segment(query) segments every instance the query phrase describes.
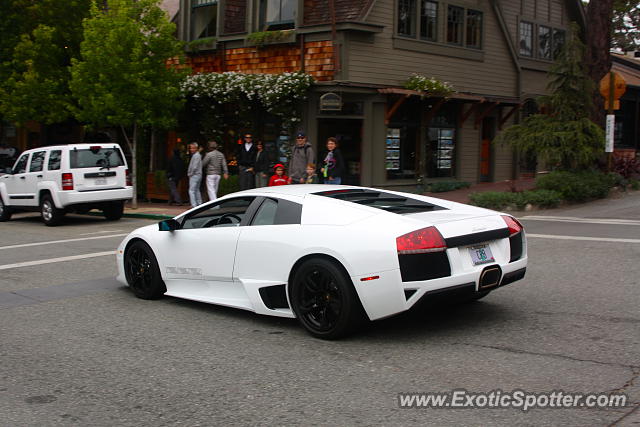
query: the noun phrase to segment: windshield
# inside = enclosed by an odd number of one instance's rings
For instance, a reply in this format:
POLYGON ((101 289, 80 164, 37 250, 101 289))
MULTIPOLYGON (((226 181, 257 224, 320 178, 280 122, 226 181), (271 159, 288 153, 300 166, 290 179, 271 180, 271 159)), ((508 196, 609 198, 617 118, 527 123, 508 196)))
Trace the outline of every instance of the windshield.
POLYGON ((381 191, 373 190, 347 189, 343 190, 337 190, 314 193, 316 195, 329 197, 376 208, 395 213, 402 214, 439 210, 446 210, 446 208, 420 200, 381 191))
POLYGON ((124 166, 124 162, 120 150, 116 147, 93 147, 88 149, 78 149, 70 150, 70 162, 71 168, 85 168, 98 167, 107 169, 113 167, 124 166))

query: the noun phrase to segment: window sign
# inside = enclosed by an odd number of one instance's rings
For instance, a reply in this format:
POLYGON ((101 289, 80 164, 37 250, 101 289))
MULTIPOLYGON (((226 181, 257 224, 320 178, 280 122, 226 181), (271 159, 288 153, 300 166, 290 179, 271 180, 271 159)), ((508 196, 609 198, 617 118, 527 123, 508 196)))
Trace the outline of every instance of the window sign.
POLYGON ((386 145, 386 151, 385 166, 386 170, 400 170, 400 128, 389 128, 387 132, 386 145))

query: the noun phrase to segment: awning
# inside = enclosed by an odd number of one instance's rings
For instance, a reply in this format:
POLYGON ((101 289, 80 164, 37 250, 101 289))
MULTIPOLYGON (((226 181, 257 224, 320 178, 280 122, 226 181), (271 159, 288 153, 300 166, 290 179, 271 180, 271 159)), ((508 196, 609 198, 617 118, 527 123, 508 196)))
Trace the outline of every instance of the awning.
MULTIPOLYGON (((445 97, 448 99, 475 102, 490 102, 508 105, 518 105, 522 102, 518 98, 512 97, 488 96, 484 95, 455 92, 445 97)), ((377 92, 384 94, 390 94, 403 95, 408 97, 411 96, 416 96, 432 98, 443 98, 441 97, 433 97, 419 91, 401 88, 380 88, 377 92)))

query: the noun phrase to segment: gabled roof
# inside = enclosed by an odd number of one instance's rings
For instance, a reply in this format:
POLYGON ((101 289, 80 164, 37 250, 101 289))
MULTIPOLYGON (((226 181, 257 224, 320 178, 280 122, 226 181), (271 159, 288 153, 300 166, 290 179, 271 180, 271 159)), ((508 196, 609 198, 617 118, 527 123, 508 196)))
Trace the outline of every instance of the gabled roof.
POLYGON ((640 60, 638 59, 628 57, 624 55, 612 52, 611 54, 613 71, 620 74, 624 79, 627 85, 633 87, 640 88, 640 60))

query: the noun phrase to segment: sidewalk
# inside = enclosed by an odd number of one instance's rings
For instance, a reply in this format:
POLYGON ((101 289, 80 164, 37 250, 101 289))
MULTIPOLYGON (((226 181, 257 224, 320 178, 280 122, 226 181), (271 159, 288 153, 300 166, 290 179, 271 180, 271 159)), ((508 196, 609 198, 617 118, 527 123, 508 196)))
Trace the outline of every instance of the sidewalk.
MULTIPOLYGON (((436 193, 425 192, 424 195, 462 203, 469 203, 469 196, 471 193, 491 191, 511 191, 513 187, 517 191, 529 190, 535 187, 535 181, 532 177, 511 181, 505 181, 490 183, 482 183, 473 185, 469 188, 446 192, 436 193)), ((190 209, 188 203, 181 206, 170 206, 165 202, 158 202, 154 203, 138 201, 138 209, 132 209, 129 202, 125 206, 124 217, 155 219, 160 220, 174 217, 190 209)))

